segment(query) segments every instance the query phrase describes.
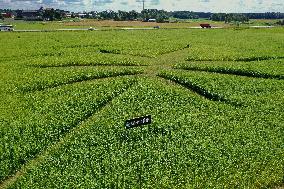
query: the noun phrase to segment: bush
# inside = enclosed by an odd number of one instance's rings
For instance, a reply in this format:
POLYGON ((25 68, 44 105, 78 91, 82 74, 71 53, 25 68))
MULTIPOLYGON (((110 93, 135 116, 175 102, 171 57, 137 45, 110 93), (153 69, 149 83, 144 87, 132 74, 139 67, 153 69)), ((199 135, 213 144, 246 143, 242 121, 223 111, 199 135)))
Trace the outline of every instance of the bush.
POLYGON ((284 19, 283 20, 279 20, 279 21, 275 23, 278 25, 284 25, 284 19))

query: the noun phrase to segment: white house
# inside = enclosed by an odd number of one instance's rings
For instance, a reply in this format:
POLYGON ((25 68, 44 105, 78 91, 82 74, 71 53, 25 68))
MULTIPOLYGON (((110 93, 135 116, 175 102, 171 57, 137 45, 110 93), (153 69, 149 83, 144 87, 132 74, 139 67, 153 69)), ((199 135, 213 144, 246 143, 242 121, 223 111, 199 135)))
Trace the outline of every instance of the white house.
POLYGON ((0 31, 14 31, 14 29, 12 25, 0 25, 0 31))
POLYGON ((148 22, 156 22, 156 19, 149 19, 148 22))

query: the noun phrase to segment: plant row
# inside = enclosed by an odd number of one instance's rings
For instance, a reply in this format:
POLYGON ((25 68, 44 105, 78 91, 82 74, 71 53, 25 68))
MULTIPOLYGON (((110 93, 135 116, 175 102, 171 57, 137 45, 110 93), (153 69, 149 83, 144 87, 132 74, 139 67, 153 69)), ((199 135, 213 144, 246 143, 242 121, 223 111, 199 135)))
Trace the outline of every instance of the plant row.
POLYGON ((211 100, 218 101, 227 101, 226 99, 219 94, 209 91, 203 88, 194 82, 193 82, 189 80, 185 80, 177 75, 174 75, 169 72, 162 72, 158 74, 158 76, 168 80, 172 81, 185 87, 197 93, 202 96, 211 100))
POLYGON ((252 55, 248 57, 241 56, 239 57, 226 56, 224 57, 220 56, 210 57, 190 57, 185 60, 189 61, 239 61, 248 62, 257 61, 272 60, 276 60, 283 59, 284 57, 282 56, 268 56, 270 55, 258 56, 252 55))
MULTIPOLYGON (((207 72, 202 72, 178 70, 172 71, 166 71, 159 74, 161 76, 174 81, 183 85, 189 85, 198 86, 196 90, 199 88, 205 91, 210 94, 209 97, 213 94, 217 94, 228 102, 245 106, 243 107, 248 107, 255 108, 255 111, 266 112, 272 114, 272 112, 276 113, 279 115, 282 113, 278 112, 283 106, 281 101, 284 100, 282 96, 284 87, 282 80, 281 80, 254 78, 243 77, 232 75, 222 74, 218 74, 207 72), (258 103, 263 103, 262 106, 258 103)), ((200 92, 200 94, 206 94, 205 92, 203 93, 200 92)))
POLYGON ((63 53, 64 54, 69 51, 76 50, 80 55, 80 51, 83 53, 88 51, 94 53, 103 52, 109 52, 113 53, 146 57, 155 57, 162 54, 178 50, 183 48, 190 43, 186 40, 188 31, 185 33, 178 31, 102 31, 93 33, 85 32, 69 32, 25 33, 18 33, 14 35, 7 34, 1 39, 1 43, 6 44, 6 48, 2 51, 5 58, 9 58, 13 59, 16 57, 20 59, 27 57, 59 56, 63 53), (173 35, 178 32, 181 38, 177 38, 173 35))
POLYGON ((23 96, 21 102, 18 106, 22 108, 21 114, 17 115, 14 120, 10 120, 6 121, 1 124, 0 133, 0 181, 3 181, 18 170, 25 164, 34 158, 40 153, 44 151, 50 145, 58 141, 68 133, 72 128, 76 127, 82 122, 86 120, 95 113, 99 111, 108 104, 115 98, 125 92, 129 87, 135 83, 135 80, 130 78, 117 78, 115 79, 106 79, 98 81, 92 81, 77 83, 59 88, 51 89, 47 91, 42 91, 34 93, 29 93, 23 96))
POLYGON ((260 114, 248 108, 237 109, 226 104, 209 101, 180 87, 168 84, 162 80, 157 79, 139 79, 137 84, 132 87, 125 93, 113 100, 111 104, 85 122, 74 132, 62 140, 37 159, 37 164, 30 165, 24 173, 12 184, 11 188, 60 188, 64 187, 73 188, 79 187, 112 188, 209 188, 213 187, 224 188, 252 188, 273 186, 281 181, 283 177, 283 152, 282 147, 283 135, 279 131, 281 127, 279 120, 275 120, 273 126, 260 114), (129 130, 124 127, 125 120, 145 115, 152 115, 152 124, 139 128, 129 130))
POLYGON ((26 72, 20 79, 25 79, 17 84, 16 89, 20 92, 25 92, 38 91, 56 87, 69 84, 86 81, 104 78, 113 77, 132 75, 135 75, 143 73, 142 69, 129 68, 105 67, 101 68, 95 67, 97 68, 85 67, 70 67, 66 68, 53 68, 37 69, 37 74, 32 73, 36 70, 31 68, 30 72, 26 72), (30 76, 31 73, 34 76, 30 76))
POLYGON ((284 72, 283 61, 279 61, 271 60, 272 61, 258 62, 249 62, 251 63, 243 62, 199 62, 183 63, 175 65, 174 68, 179 69, 189 70, 202 71, 229 74, 244 76, 253 77, 266 78, 279 79, 283 79, 284 77, 284 72))

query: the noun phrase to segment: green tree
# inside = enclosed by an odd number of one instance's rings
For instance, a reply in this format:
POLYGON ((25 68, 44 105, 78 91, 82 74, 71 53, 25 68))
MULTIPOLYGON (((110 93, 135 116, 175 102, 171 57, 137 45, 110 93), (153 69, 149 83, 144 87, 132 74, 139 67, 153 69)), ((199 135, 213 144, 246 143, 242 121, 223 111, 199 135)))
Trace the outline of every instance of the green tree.
POLYGON ((284 19, 283 20, 279 20, 279 21, 275 23, 278 25, 284 25, 284 19))
POLYGON ((247 16, 243 14, 232 13, 228 14, 224 13, 215 13, 211 15, 211 20, 216 21, 225 21, 225 23, 236 22, 248 22, 249 20, 247 16))
POLYGON ((211 15, 211 20, 216 21, 225 21, 226 15, 225 13, 215 13, 211 15))
POLYGON ((110 20, 113 19, 117 20, 118 18, 118 13, 115 12, 111 10, 107 11, 103 11, 99 13, 99 18, 102 19, 110 20))
POLYGON ((43 16, 42 14, 43 19, 51 21, 56 20, 61 20, 62 18, 63 17, 61 12, 52 8, 51 9, 47 9, 43 10, 43 16))
POLYGON ((141 14, 144 21, 148 21, 150 19, 155 19, 159 22, 163 22, 167 19, 169 18, 168 14, 167 12, 163 10, 151 9, 146 9, 142 11, 141 14))
POLYGON ((168 16, 166 11, 162 10, 158 11, 158 13, 156 17, 156 21, 159 23, 161 23, 165 22, 165 20, 169 19, 169 16, 168 16))
POLYGON ((139 13, 134 10, 133 10, 129 12, 129 20, 136 20, 138 18, 139 14, 139 13))
POLYGON ((194 12, 188 11, 174 11, 172 14, 172 15, 174 18, 183 19, 193 19, 198 18, 198 14, 197 16, 194 12))

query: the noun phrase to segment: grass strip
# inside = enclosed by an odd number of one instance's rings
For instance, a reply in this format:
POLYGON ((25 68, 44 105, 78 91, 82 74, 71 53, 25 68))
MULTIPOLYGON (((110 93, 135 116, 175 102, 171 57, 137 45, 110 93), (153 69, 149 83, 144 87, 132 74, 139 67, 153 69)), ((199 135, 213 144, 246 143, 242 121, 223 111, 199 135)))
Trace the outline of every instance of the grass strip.
POLYGON ((79 124, 87 119, 94 114, 99 111, 112 100, 127 90, 131 86, 136 83, 136 79, 130 78, 121 78, 119 79, 107 79, 103 81, 79 83, 69 85, 59 89, 55 89, 45 92, 29 93, 26 98, 26 105, 22 108, 27 111, 27 116, 21 119, 19 118, 13 122, 7 122, 6 127, 0 129, 0 141, 2 154, 0 154, 0 182, 8 178, 8 176, 14 174, 21 166, 37 156, 40 153, 48 146, 58 141, 68 132, 79 124))
POLYGON ((210 100, 223 102, 227 102, 229 101, 222 96, 216 93, 211 92, 201 87, 193 82, 192 82, 185 80, 184 80, 173 75, 167 74, 169 73, 163 73, 163 72, 158 74, 159 77, 172 81, 185 87, 206 98, 210 100))
POLYGON ((55 80, 50 82, 51 83, 41 82, 37 82, 35 83, 17 87, 19 91, 26 93, 29 92, 40 91, 57 87, 70 84, 86 81, 97 79, 101 79, 105 78, 114 77, 124 76, 135 75, 143 73, 142 71, 136 70, 122 70, 124 71, 111 72, 105 71, 107 72, 90 73, 92 74, 85 73, 68 78, 64 80, 58 81, 55 80))
POLYGON ((250 70, 238 69, 222 67, 199 67, 191 66, 187 67, 179 66, 175 66, 176 69, 188 70, 195 71, 203 71, 216 73, 225 74, 229 74, 242 76, 259 78, 272 79, 284 79, 284 75, 274 75, 266 73, 259 72, 250 70))

